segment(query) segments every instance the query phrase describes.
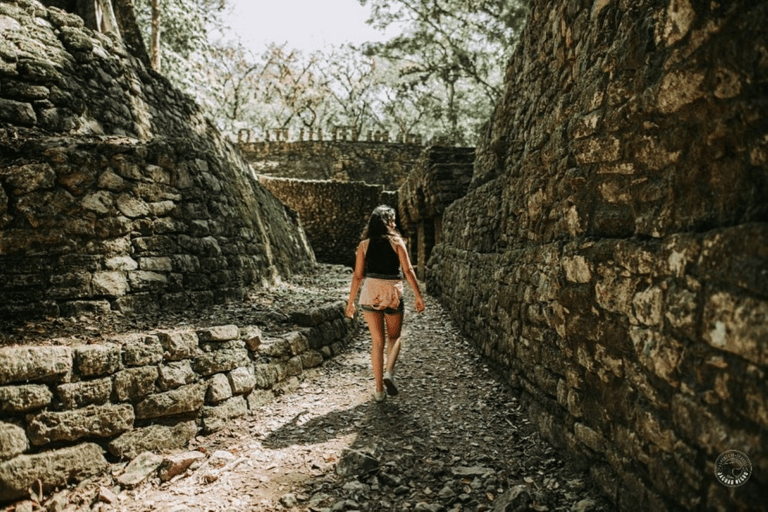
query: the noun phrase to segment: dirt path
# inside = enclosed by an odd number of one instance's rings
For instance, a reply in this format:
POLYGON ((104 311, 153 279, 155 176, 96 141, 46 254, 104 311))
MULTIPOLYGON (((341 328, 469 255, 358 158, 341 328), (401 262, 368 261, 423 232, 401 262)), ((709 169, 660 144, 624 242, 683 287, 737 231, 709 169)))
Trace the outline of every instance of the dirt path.
MULTIPOLYGON (((187 448, 202 457, 185 472, 164 483, 155 475, 132 490, 123 489, 115 483, 125 469, 125 464, 112 464, 109 473, 46 497, 42 508, 30 501, 17 504, 15 512, 52 511, 197 512, 244 511, 432 511, 461 512, 536 510, 541 511, 584 511, 613 509, 590 488, 582 473, 570 466, 533 430, 512 391, 487 367, 471 344, 452 325, 447 315, 435 300, 427 297, 427 311, 419 316, 412 312, 413 299, 408 290, 403 345, 395 377, 401 393, 380 403, 373 401, 373 377, 370 362, 370 337, 364 324, 343 353, 282 386, 280 396, 213 435, 195 437, 187 448)), ((345 294, 350 273, 337 271, 298 279, 282 288, 254 295, 252 304, 222 306, 211 310, 209 318, 164 317, 151 319, 101 319, 100 331, 145 330, 182 323, 221 325, 231 322, 246 322, 255 304, 278 308, 310 303, 328 295, 345 294)), ((55 319, 50 325, 24 324, 8 335, 16 339, 25 336, 77 335, 86 339, 94 326, 84 318, 74 321, 55 319)))
POLYGON ((205 452, 207 460, 167 483, 149 482, 132 491, 120 491, 114 505, 102 503, 93 508, 106 510, 179 512, 183 511, 368 510, 482 511, 487 510, 606 510, 610 508, 590 490, 582 476, 566 466, 563 460, 529 428, 516 399, 482 362, 472 347, 453 327, 440 306, 432 299, 423 315, 407 314, 403 348, 396 376, 401 393, 378 404, 372 398, 373 383, 369 352, 370 336, 363 328, 344 353, 305 375, 302 381, 251 416, 233 422, 231 427, 212 436, 195 438, 191 447, 205 452))

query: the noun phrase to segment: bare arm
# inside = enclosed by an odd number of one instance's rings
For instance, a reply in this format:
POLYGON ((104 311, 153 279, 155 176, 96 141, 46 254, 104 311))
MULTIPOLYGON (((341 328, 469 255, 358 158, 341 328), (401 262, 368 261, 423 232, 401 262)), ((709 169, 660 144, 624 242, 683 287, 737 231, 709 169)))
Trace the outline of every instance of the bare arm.
POLYGON ((365 252, 363 249, 363 243, 361 242, 358 246, 356 257, 356 261, 350 289, 350 294, 346 310, 346 317, 353 318, 356 310, 355 305, 355 300, 362 282, 365 265, 365 252))
POLYGON ((425 305, 421 294, 416 276, 409 259, 406 247, 403 242, 396 243, 396 251, 406 279, 413 290, 415 296, 416 310, 420 313, 425 310, 425 305))

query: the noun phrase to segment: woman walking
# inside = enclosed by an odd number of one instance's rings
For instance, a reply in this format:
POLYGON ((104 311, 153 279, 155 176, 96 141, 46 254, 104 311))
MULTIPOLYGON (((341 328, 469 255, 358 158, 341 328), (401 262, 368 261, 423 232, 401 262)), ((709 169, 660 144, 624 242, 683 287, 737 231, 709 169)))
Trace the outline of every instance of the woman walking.
POLYGON ((398 391, 393 378, 394 369, 400 349, 400 339, 404 309, 401 270, 414 292, 416 312, 421 313, 425 308, 416 277, 410 262, 404 240, 395 227, 395 211, 390 207, 383 205, 374 209, 357 249, 355 266, 346 313, 347 317, 352 318, 356 310, 354 301, 362 282, 359 302, 370 331, 372 340, 372 363, 375 381, 375 391, 374 396, 377 401, 382 401, 386 395, 397 395, 398 391), (384 348, 385 326, 386 326, 387 349, 386 368, 384 368, 384 348))

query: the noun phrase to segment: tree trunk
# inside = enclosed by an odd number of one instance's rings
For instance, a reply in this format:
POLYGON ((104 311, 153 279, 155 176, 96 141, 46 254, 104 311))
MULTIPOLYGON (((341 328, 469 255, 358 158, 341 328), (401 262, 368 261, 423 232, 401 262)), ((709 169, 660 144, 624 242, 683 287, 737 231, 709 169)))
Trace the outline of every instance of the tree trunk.
POLYGON ((123 41, 130 53, 141 61, 145 66, 150 67, 150 61, 143 38, 140 32, 136 19, 134 7, 132 0, 113 0, 113 6, 115 19, 123 37, 123 41))
POLYGON ((161 69, 160 31, 160 17, 159 0, 152 0, 151 40, 150 48, 151 58, 151 68, 160 73, 161 69))

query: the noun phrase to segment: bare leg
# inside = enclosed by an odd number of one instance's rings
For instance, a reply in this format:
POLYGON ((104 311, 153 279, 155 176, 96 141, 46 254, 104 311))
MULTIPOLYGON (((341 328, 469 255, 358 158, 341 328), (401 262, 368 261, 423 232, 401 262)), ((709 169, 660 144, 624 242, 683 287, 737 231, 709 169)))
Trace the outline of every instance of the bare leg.
POLYGON ((386 322, 387 340, 388 338, 387 356, 386 371, 390 373, 394 373, 394 369, 401 347, 400 339, 403 320, 403 314, 401 313, 391 315, 385 315, 386 322))
POLYGON ((383 383, 384 331, 384 314, 380 312, 363 311, 366 321, 368 325, 372 340, 372 347, 371 358, 375 381, 376 391, 380 392, 384 390, 383 383))

